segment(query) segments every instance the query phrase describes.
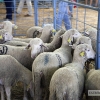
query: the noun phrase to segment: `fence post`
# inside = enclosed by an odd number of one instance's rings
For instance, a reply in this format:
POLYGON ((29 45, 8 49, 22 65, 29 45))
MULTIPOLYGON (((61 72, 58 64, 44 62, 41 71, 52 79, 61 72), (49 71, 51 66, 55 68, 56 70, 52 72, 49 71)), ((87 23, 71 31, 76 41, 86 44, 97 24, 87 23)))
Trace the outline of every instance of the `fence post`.
POLYGON ((38 26, 38 0, 34 0, 34 14, 35 26, 38 26))
POLYGON ((56 7, 57 1, 58 0, 52 0, 53 4, 53 17, 54 25, 54 29, 56 29, 56 9, 57 5, 56 7))
MULTIPOLYGON (((13 3, 14 16, 14 23, 16 26, 16 8, 17 10, 16 4, 16 0, 12 1, 13 3)), ((13 36, 16 36, 16 30, 14 30, 14 32, 13 36)))
POLYGON ((100 0, 98 0, 98 20, 97 33, 97 42, 96 47, 97 45, 96 50, 96 69, 100 69, 100 0))

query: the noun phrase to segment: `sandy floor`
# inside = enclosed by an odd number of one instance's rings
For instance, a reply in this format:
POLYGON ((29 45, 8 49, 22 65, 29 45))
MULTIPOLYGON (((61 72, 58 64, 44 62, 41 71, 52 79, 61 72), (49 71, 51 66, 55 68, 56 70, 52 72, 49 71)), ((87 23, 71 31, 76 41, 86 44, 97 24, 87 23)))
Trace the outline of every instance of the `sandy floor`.
MULTIPOLYGON (((84 31, 84 29, 86 29, 90 25, 94 27, 97 27, 97 18, 98 16, 97 11, 89 10, 91 9, 86 9, 79 7, 77 8, 79 9, 75 8, 74 9, 73 14, 73 18, 71 19, 72 27, 73 28, 75 28, 79 30, 80 31, 84 31)), ((12 21, 12 22, 17 24, 18 26, 18 30, 16 30, 16 34, 20 34, 25 35, 28 28, 29 28, 35 25, 34 23, 35 23, 34 19, 34 15, 30 17, 24 17, 25 14, 27 14, 27 9, 23 9, 21 14, 16 16, 13 14, 13 19, 16 21, 12 21)), ((45 23, 52 23, 53 17, 53 9, 51 8, 49 9, 39 9, 38 12, 38 25, 41 26, 45 23), (48 20, 49 19, 51 20, 48 20)), ((4 17, 5 19, 6 12, 5 14, 5 9, 1 8, 5 6, 1 3, 0 4, 0 20, 2 23, 3 19, 4 17)), ((64 28, 64 25, 61 26, 64 28)))

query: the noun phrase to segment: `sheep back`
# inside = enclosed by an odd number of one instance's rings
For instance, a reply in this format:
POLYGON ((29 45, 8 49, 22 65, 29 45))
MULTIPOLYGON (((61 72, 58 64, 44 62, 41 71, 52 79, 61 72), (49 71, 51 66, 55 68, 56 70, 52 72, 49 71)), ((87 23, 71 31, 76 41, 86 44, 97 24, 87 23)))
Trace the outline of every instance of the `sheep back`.
POLYGON ((75 63, 70 63, 72 64, 68 64, 64 66, 65 67, 59 69, 56 71, 55 72, 52 77, 50 83, 50 88, 49 86, 50 93, 49 100, 57 100, 55 99, 60 100, 73 100, 71 99, 76 100, 80 100, 80 99, 82 95, 84 84, 84 71, 79 67, 77 66, 81 66, 79 64, 75 63))

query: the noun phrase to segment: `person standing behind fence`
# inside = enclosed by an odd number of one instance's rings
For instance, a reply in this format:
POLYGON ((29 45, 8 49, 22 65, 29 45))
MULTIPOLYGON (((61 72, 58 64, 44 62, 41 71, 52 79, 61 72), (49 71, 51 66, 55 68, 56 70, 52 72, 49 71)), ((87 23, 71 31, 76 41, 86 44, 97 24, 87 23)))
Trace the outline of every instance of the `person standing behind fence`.
POLYGON ((20 0, 20 2, 17 9, 17 13, 20 14, 24 5, 25 1, 26 1, 26 2, 28 9, 28 14, 25 15, 25 17, 28 17, 33 15, 33 12, 31 0, 24 0, 20 0))
POLYGON ((56 23, 56 30, 59 30, 61 28, 62 22, 63 20, 64 22, 64 23, 66 30, 71 29, 71 24, 70 17, 72 16, 73 16, 72 13, 73 9, 73 5, 71 4, 66 3, 68 2, 60 1, 59 3, 57 16, 56 23), (71 15, 71 16, 70 16, 70 15, 71 15))
MULTIPOLYGON (((97 7, 98 5, 98 0, 95 0, 95 5, 93 6, 97 7)), ((93 0, 90 0, 89 5, 92 6, 93 2, 93 0)), ((85 4, 87 5, 88 4, 88 0, 85 0, 85 4)))
POLYGON ((12 6, 14 2, 13 0, 4 0, 4 1, 6 8, 6 18, 3 19, 6 20, 12 20, 12 12, 13 14, 12 10, 13 6, 12 6))

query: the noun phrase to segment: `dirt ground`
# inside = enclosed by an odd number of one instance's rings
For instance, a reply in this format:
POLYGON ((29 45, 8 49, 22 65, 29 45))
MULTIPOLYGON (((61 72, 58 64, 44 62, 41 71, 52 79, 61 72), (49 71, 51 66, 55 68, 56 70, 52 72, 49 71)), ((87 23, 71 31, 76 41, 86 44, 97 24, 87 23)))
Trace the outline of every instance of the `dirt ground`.
MULTIPOLYGON (((97 11, 92 11, 94 10, 87 9, 80 7, 76 8, 74 8, 73 13, 73 18, 71 18, 72 28, 75 28, 82 32, 85 29, 91 26, 88 25, 94 26, 92 27, 97 27, 98 14, 97 11)), ((25 14, 27 14, 27 8, 25 8, 23 9, 21 14, 16 16, 17 15, 13 14, 13 20, 12 22, 17 24, 18 25, 18 29, 15 31, 13 32, 19 35, 25 35, 27 30, 28 29, 33 26, 35 25, 34 14, 34 9, 33 12, 33 16, 29 17, 24 17, 25 14)), ((44 23, 52 23, 52 20, 51 22, 47 19, 49 19, 53 20, 53 9, 51 8, 47 8, 45 9, 38 9, 38 26, 42 26, 44 23)), ((4 4, 2 3, 0 3, 0 22, 4 21, 3 20, 4 17, 5 19, 6 12, 4 6, 4 4)), ((64 28, 64 25, 61 26, 64 28)))
MULTIPOLYGON (((76 8, 74 8, 73 14, 73 18, 71 19, 72 27, 72 28, 76 28, 77 29, 81 32, 82 32, 89 27, 90 27, 90 25, 96 28, 97 26, 98 15, 97 11, 92 11, 94 10, 87 9, 80 7, 76 8)), ((34 19, 34 15, 30 17, 24 17, 25 14, 27 14, 27 10, 28 9, 24 8, 21 14, 16 16, 13 13, 13 19, 12 23, 16 23, 14 24, 18 25, 18 29, 14 31, 13 31, 15 35, 25 35, 27 30, 28 29, 36 24, 33 23, 35 23, 34 19)), ((53 17, 53 10, 51 7, 50 9, 46 8, 47 9, 39 9, 38 12, 39 12, 38 14, 39 16, 38 21, 38 25, 41 26, 45 23, 49 23, 51 22, 44 20, 47 18, 52 19, 53 17)), ((12 88, 12 96, 13 100, 22 100, 23 96, 23 85, 22 83, 18 83, 17 85, 12 88)), ((4 21, 3 20, 4 17, 5 19, 6 12, 4 6, 4 4, 0 3, 0 22, 4 21)), ((85 98, 85 95, 83 99, 83 100, 87 100, 85 98)), ((64 28, 63 24, 62 27, 64 28)))

